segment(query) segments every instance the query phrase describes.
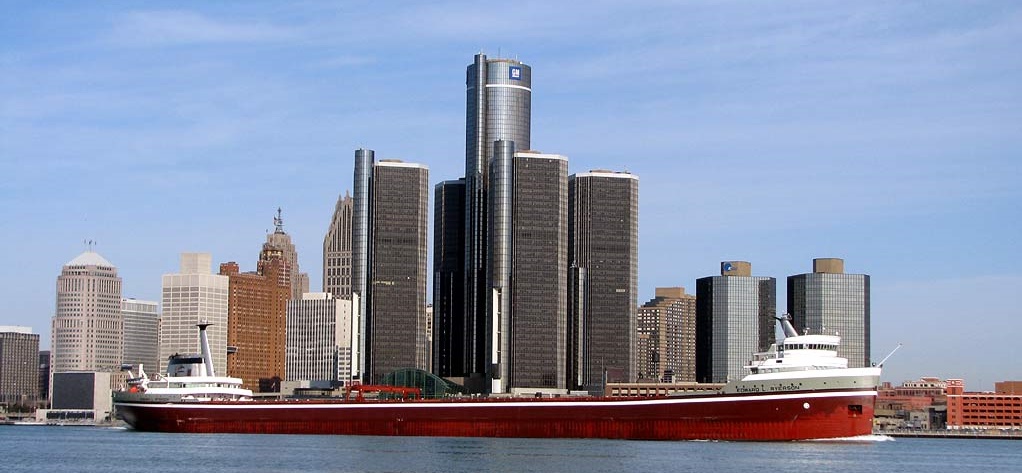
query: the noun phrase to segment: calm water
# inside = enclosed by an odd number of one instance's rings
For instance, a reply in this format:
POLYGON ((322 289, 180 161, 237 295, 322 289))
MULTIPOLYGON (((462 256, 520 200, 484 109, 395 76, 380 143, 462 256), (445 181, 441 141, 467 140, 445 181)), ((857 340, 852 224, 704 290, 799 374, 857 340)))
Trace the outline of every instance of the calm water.
POLYGON ((96 471, 144 473, 198 471, 233 472, 481 472, 687 472, 874 472, 1022 472, 1022 440, 910 439, 860 441, 763 443, 505 439, 326 436, 153 434, 113 428, 0 426, 0 470, 6 473, 96 471))

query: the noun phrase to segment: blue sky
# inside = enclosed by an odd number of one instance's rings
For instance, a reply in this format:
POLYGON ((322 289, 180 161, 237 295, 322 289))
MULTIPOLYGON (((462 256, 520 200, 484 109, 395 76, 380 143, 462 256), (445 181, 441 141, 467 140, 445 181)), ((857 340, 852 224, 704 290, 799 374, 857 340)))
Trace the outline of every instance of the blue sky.
POLYGON ((889 363, 884 378, 896 382, 924 375, 966 378, 967 388, 990 389, 996 380, 1022 379, 1022 256, 1022 190, 1022 6, 1014 2, 658 2, 499 2, 241 2, 230 6, 205 2, 4 2, 0 25, 0 203, 7 261, 0 275, 0 325, 29 325, 48 341, 57 274, 90 240, 120 270, 125 296, 159 301, 160 275, 177 271, 179 252, 203 251, 251 270, 278 205, 315 290, 320 288, 321 245, 336 198, 351 187, 354 148, 373 148, 378 156, 425 163, 433 183, 462 176, 464 168, 465 69, 476 52, 519 58, 533 67, 533 149, 568 156, 571 173, 597 168, 631 171, 640 177, 640 302, 652 297, 654 287, 681 285, 692 291, 697 277, 717 274, 721 260, 750 260, 754 274, 779 278, 811 271, 812 257, 844 257, 847 271, 872 275, 873 356, 879 360, 900 341, 906 345, 889 363))

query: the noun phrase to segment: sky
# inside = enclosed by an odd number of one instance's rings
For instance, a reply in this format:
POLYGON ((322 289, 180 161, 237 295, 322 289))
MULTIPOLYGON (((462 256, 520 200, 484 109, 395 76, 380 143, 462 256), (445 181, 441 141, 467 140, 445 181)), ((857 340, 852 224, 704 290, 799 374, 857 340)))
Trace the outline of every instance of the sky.
POLYGON ((8 235, 0 278, 0 325, 30 325, 48 349, 56 279, 63 265, 86 249, 85 240, 119 269, 125 297, 159 301, 162 274, 178 272, 179 253, 202 251, 251 271, 279 206, 313 290, 321 290, 322 243, 336 200, 352 186, 354 150, 366 146, 382 157, 429 165, 431 184, 464 176, 466 67, 476 53, 520 59, 533 68, 532 149, 568 156, 570 173, 596 169, 628 170, 640 178, 639 304, 653 297, 654 287, 683 286, 691 293, 698 277, 717 275, 722 260, 750 261, 754 275, 778 277, 778 311, 785 311, 784 278, 811 271, 813 257, 844 258, 846 272, 871 275, 872 355, 876 362, 901 343, 905 345, 886 364, 883 379, 897 383, 922 376, 965 379, 967 389, 991 389, 996 381, 1022 378, 1022 189, 1022 5, 1017 2, 729 1, 587 1, 454 2, 21 2, 0 0, 0 209, 0 233, 8 235))

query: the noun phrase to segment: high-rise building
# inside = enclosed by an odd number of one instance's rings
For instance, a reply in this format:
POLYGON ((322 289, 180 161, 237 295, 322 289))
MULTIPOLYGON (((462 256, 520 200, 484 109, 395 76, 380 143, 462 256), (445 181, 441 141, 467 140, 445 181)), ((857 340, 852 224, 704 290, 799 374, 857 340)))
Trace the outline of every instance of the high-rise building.
POLYGON ((327 232, 324 238, 323 247, 322 277, 323 285, 323 292, 330 293, 334 298, 351 300, 351 249, 353 198, 346 192, 344 196, 339 197, 327 232))
POLYGON ((464 312, 465 281, 464 274, 465 240, 464 236, 465 224, 465 179, 442 181, 434 187, 433 307, 434 313, 433 334, 433 374, 444 377, 467 377, 466 367, 471 365, 466 358, 466 346, 470 345, 466 334, 483 334, 486 330, 469 325, 464 312))
POLYGON ((227 345, 229 277, 212 273, 212 256, 208 253, 182 253, 180 259, 180 273, 162 275, 162 311, 160 327, 160 340, 159 373, 166 373, 167 359, 173 354, 199 354, 200 350, 197 324, 201 322, 213 324, 206 329, 215 373, 222 376, 227 374, 227 345))
POLYGON ((307 293, 299 300, 288 300, 287 311, 286 380, 319 380, 340 381, 347 385, 351 379, 351 304, 349 300, 336 298, 328 292, 321 293, 307 293))
POLYGON ((569 370, 572 387, 602 392, 605 382, 634 382, 636 377, 636 316, 638 275, 638 177, 629 173, 597 170, 569 176, 568 195, 569 263, 572 293, 569 297, 569 370))
POLYGON ((701 278, 696 281, 696 376, 698 382, 721 383, 742 378, 747 373, 744 367, 751 360, 754 353, 766 351, 775 340, 776 292, 776 279, 768 277, 751 276, 751 263, 739 261, 721 262, 721 275, 701 278))
POLYGON ((283 229, 283 221, 280 208, 278 208, 274 221, 275 231, 267 235, 266 243, 275 247, 281 251, 287 264, 287 273, 283 277, 288 278, 291 290, 290 298, 295 299, 300 299, 303 294, 309 292, 309 278, 307 273, 300 272, 298 258, 298 254, 290 236, 283 229))
POLYGON ((52 372, 87 371, 119 372, 123 348, 123 320, 121 312, 121 281, 114 266, 97 253, 89 250, 65 264, 56 284, 56 313, 52 323, 52 372))
POLYGON ((150 370, 156 370, 159 366, 159 315, 157 302, 129 298, 121 300, 121 311, 124 322, 124 334, 122 363, 136 366, 141 364, 150 370))
POLYGON ((33 333, 30 327, 10 326, 0 326, 0 403, 8 407, 16 405, 32 407, 39 398, 39 348, 40 336, 33 333))
POLYGON ((494 156, 494 143, 498 140, 507 140, 520 150, 529 150, 531 145, 531 67, 516 60, 508 59, 490 59, 479 53, 467 68, 466 79, 466 127, 464 264, 464 308, 465 325, 472 330, 464 335, 464 367, 453 367, 452 371, 480 380, 501 375, 493 371, 495 365, 486 361, 492 359, 490 325, 487 320, 490 309, 486 302, 490 297, 490 287, 486 284, 492 273, 487 264, 491 253, 488 247, 490 240, 487 232, 490 221, 487 214, 492 207, 488 200, 490 172, 489 163, 494 156))
POLYGON ((665 287, 655 289, 655 297, 638 309, 637 326, 637 376, 640 381, 683 382, 696 382, 696 297, 685 293, 684 287, 665 287))
POLYGON ((426 268, 428 201, 428 168, 424 165, 393 160, 374 161, 374 153, 370 150, 357 150, 356 155, 352 226, 353 316, 358 332, 354 337, 353 358, 357 360, 353 374, 365 383, 378 383, 390 372, 405 368, 426 369, 429 364, 424 347, 426 340, 423 316, 426 303, 426 268))
POLYGON ((265 243, 259 259, 256 272, 241 273, 236 262, 220 264, 220 274, 229 277, 228 320, 227 345, 234 348, 227 358, 227 375, 242 379, 244 388, 262 391, 269 384, 269 390, 279 389, 279 381, 285 379, 286 311, 292 288, 286 259, 282 251, 269 243, 265 243))
POLYGON ((801 333, 838 335, 842 338, 837 355, 848 359, 848 367, 870 367, 870 276, 863 274, 844 274, 844 260, 836 258, 818 258, 813 260, 813 272, 787 277, 787 305, 794 327, 801 333))
POLYGON ((494 145, 494 158, 490 169, 489 210, 489 286, 492 290, 487 300, 491 310, 487 318, 491 336, 488 361, 492 368, 490 392, 507 392, 532 388, 567 390, 567 261, 568 251, 567 216, 568 212, 567 159, 563 156, 533 152, 515 152, 514 142, 499 140, 494 145))

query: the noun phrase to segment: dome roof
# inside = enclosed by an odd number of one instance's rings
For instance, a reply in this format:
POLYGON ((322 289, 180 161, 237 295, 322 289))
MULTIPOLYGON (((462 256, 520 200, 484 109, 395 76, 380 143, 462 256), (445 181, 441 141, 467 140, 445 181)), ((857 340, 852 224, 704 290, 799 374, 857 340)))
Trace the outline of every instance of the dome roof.
POLYGON ((97 266, 114 267, 114 265, 94 251, 86 251, 76 257, 67 263, 66 266, 97 266))

